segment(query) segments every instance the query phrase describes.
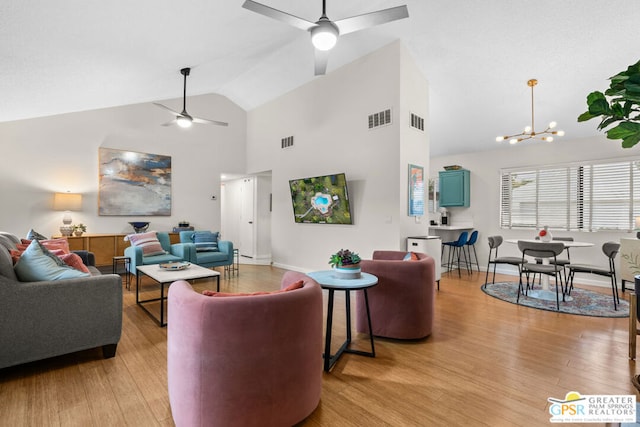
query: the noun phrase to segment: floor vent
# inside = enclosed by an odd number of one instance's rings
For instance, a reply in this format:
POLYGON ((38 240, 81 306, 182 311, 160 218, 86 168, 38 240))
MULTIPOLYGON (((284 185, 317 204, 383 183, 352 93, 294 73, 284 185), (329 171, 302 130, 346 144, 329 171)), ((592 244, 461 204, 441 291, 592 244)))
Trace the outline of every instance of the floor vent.
POLYGON ((422 131, 424 131, 424 119, 421 117, 415 114, 411 113, 410 122, 412 127, 422 131))
POLYGON ((292 147, 294 144, 294 138, 293 136, 289 136, 281 139, 281 148, 283 149, 292 147))
POLYGON ((371 129, 385 125, 391 124, 391 111, 392 110, 388 109, 368 116, 368 128, 371 129))

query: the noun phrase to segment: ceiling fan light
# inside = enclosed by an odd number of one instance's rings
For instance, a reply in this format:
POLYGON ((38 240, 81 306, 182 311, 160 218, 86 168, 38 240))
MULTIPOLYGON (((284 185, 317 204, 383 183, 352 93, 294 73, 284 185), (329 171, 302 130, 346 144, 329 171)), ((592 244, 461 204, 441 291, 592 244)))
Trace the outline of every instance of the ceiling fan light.
POLYGON ((183 128, 187 128, 191 127, 192 123, 192 121, 190 118, 182 116, 178 116, 176 119, 176 123, 179 124, 177 125, 183 128))
POLYGON ((496 141, 499 142, 501 142, 505 140, 506 139, 502 136, 498 136, 497 138, 496 136, 496 141))
POLYGON ((323 51, 331 50, 336 45, 339 32, 336 26, 331 22, 327 20, 320 20, 315 27, 310 30, 311 34, 312 43, 316 49, 323 51))

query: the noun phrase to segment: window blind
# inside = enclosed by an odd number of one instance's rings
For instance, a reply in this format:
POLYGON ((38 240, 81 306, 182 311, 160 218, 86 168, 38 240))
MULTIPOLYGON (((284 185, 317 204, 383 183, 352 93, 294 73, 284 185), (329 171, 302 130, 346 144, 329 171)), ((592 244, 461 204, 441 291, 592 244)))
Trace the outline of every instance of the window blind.
POLYGON ((502 228, 540 228, 546 225, 553 229, 584 231, 611 230, 631 231, 634 227, 634 218, 640 215, 640 160, 635 160, 591 162, 591 163, 536 167, 524 169, 505 169, 500 172, 501 199, 500 206, 500 223, 502 228))

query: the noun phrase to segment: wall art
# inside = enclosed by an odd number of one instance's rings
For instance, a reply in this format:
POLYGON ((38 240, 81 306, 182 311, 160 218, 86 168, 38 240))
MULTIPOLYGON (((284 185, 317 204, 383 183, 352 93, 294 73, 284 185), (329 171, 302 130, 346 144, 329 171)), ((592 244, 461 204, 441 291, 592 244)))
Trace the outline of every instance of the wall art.
POLYGON ((409 180, 408 185, 409 191, 408 202, 409 200, 408 211, 408 216, 420 216, 424 215, 424 168, 420 166, 409 164, 408 173, 409 180))
POLYGON ((101 147, 99 151, 99 215, 106 216, 171 216, 171 156, 135 152, 101 147))

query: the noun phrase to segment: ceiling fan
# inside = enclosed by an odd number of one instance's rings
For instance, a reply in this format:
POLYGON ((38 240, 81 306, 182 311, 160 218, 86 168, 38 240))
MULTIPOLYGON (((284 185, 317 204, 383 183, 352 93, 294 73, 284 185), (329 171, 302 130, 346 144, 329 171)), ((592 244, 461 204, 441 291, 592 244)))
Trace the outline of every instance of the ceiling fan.
POLYGON ((168 126, 176 124, 183 128, 189 128, 193 123, 206 124, 212 124, 222 126, 228 126, 228 123, 224 122, 194 117, 188 114, 186 110, 186 80, 190 73, 190 68, 184 68, 179 71, 184 76, 183 99, 183 109, 180 113, 166 106, 159 103, 154 103, 154 104, 171 112, 176 115, 175 119, 169 122, 162 124, 162 126, 168 126))
POLYGON ((242 7, 265 16, 281 21, 300 29, 311 32, 311 40, 315 48, 315 75, 325 75, 329 52, 335 45, 339 36, 396 20, 409 17, 408 10, 406 5, 390 8, 335 21, 331 21, 326 15, 326 1, 322 0, 322 15, 315 23, 250 0, 245 0, 242 7))

